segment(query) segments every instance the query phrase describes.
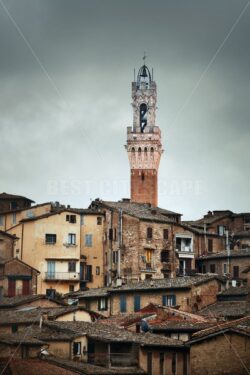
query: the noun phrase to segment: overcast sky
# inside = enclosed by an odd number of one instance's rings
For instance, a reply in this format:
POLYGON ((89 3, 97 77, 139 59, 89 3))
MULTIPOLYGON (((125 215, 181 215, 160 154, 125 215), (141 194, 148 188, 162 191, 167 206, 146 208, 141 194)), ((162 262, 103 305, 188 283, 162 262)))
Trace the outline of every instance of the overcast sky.
POLYGON ((147 55, 147 65, 154 68, 154 78, 158 87, 157 125, 161 127, 164 152, 161 161, 159 175, 159 206, 182 213, 186 219, 195 219, 212 209, 230 209, 237 212, 250 211, 249 187, 250 95, 250 3, 246 0, 76 0, 0 0, 0 177, 0 190, 29 197, 38 203, 55 200, 77 207, 87 207, 92 199, 116 200, 129 196, 129 165, 124 145, 126 141, 126 127, 132 125, 131 88, 134 68, 141 67, 144 50, 147 55))

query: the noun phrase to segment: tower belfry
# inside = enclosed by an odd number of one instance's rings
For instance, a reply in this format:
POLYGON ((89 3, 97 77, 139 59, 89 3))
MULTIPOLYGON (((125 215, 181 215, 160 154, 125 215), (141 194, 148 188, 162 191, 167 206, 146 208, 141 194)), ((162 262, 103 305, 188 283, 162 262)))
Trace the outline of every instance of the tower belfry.
POLYGON ((157 98, 157 87, 149 70, 145 63, 146 56, 144 54, 144 63, 138 72, 137 78, 132 84, 133 127, 127 127, 127 142, 126 147, 130 164, 131 176, 131 201, 141 203, 150 203, 155 207, 158 203, 158 171, 161 155, 163 151, 161 143, 161 132, 159 127, 155 125, 155 117, 157 98))

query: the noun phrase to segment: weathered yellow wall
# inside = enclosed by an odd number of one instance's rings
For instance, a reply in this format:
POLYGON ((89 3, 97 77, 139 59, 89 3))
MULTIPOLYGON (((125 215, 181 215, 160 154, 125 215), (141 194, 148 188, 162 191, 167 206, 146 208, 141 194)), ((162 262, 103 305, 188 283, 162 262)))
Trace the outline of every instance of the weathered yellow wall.
POLYGON ((104 262, 103 239, 103 232, 104 218, 102 215, 94 214, 84 214, 83 225, 81 225, 81 254, 87 257, 86 261, 88 265, 92 265, 93 281, 86 284, 90 288, 95 288, 104 286, 104 262), (85 246, 85 234, 92 234, 92 247, 85 246), (97 217, 102 217, 102 225, 97 225, 97 217), (100 275, 96 275, 96 267, 100 267, 100 275))

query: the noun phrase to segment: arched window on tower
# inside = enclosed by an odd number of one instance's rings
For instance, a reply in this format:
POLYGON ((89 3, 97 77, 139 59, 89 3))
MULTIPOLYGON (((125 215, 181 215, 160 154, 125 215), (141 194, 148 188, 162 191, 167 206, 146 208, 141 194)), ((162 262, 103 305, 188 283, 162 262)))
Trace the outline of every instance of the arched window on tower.
POLYGON ((147 110, 148 112, 147 105, 144 103, 143 102, 140 106, 140 124, 141 132, 143 133, 145 128, 147 124, 147 110))

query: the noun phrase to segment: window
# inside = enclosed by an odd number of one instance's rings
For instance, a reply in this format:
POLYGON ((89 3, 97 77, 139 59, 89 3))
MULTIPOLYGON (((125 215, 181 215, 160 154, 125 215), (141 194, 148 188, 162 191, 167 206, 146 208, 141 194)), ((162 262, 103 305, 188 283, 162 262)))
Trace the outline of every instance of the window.
POLYGON ((152 365, 152 352, 148 352, 147 355, 147 373, 148 375, 152 375, 153 371, 152 373, 153 370, 152 365))
POLYGON ((18 325, 15 323, 11 325, 12 334, 13 333, 19 332, 18 331, 18 325))
POLYGON ((162 305, 165 306, 176 306, 176 296, 174 295, 163 295, 162 298, 162 305))
POLYGON ((238 277, 239 279, 239 266, 233 266, 233 278, 237 279, 238 277))
POLYGON ((68 221, 70 223, 76 223, 76 215, 66 215, 66 221, 68 221))
POLYGON ((69 285, 69 292, 74 292, 74 285, 70 284, 72 285, 69 285))
POLYGON ((113 239, 113 229, 111 228, 109 228, 109 240, 112 241, 113 239))
POLYGON ((114 264, 118 263, 118 251, 113 251, 112 254, 112 261, 114 264))
POLYGON ((160 375, 164 375, 164 352, 160 352, 159 360, 160 370, 160 375))
POLYGON ((17 208, 17 202, 13 201, 10 203, 10 210, 16 210, 17 208))
POLYGON ((108 306, 107 302, 107 298, 106 297, 102 297, 98 299, 98 311, 106 311, 108 307, 107 304, 108 306))
POLYGON ((51 298, 53 298, 54 300, 56 293, 56 289, 49 288, 51 289, 46 289, 46 297, 51 298))
POLYGON ((167 250, 162 250, 161 253, 161 262, 169 262, 169 251, 167 250))
POLYGON ((85 246, 88 247, 92 247, 92 234, 86 234, 85 237, 85 246))
POLYGON ((0 215, 0 226, 4 225, 4 216, 2 215, 0 215))
POLYGON ((148 227, 147 230, 147 239, 152 239, 153 237, 153 231, 151 227, 148 227))
POLYGON ((97 217, 97 225, 102 225, 102 217, 97 217))
POLYGON ((218 225, 217 228, 217 233, 221 236, 223 236, 225 233, 225 227, 222 225, 218 225))
POLYGON ((227 265, 225 262, 223 265, 223 273, 226 274, 227 272, 227 265))
POLYGON ((121 295, 120 298, 120 312, 122 313, 126 313, 127 309, 126 297, 125 295, 121 295))
POLYGON ((73 345, 73 355, 81 355, 81 342, 74 342, 73 345))
POLYGON ((86 280, 91 282, 93 278, 92 275, 92 265, 86 265, 86 280))
POLYGON ((82 213, 80 216, 80 225, 84 225, 84 216, 82 213))
POLYGON ((215 264, 210 264, 210 273, 215 273, 215 264))
POLYGON ((68 264, 68 272, 75 272, 76 270, 76 262, 74 261, 69 261, 68 264))
POLYGON ((76 245, 76 234, 72 233, 69 233, 68 236, 68 244, 71 245, 76 245))
POLYGON ((134 298, 134 312, 135 312, 139 311, 141 307, 140 306, 141 301, 140 299, 140 295, 135 295, 134 298))
POLYGON ((13 213, 12 216, 12 223, 15 224, 16 224, 16 213, 13 213))
POLYGON ((208 239, 208 252, 213 252, 213 239, 208 239))
POLYGON ((56 234, 45 234, 45 243, 48 244, 55 244, 56 242, 56 234))
POLYGON ((96 275, 100 275, 100 267, 98 266, 96 266, 96 275))
POLYGON ((114 241, 118 240, 117 239, 117 231, 115 227, 114 229, 114 241))
POLYGON ((173 353, 172 356, 172 374, 175 375, 176 375, 177 359, 177 353, 173 353))
POLYGON ((163 229, 163 238, 164 240, 168 240, 168 237, 169 233, 168 229, 163 229))
POLYGON ((152 260, 153 250, 149 249, 146 249, 146 263, 147 263, 151 265, 152 260))

